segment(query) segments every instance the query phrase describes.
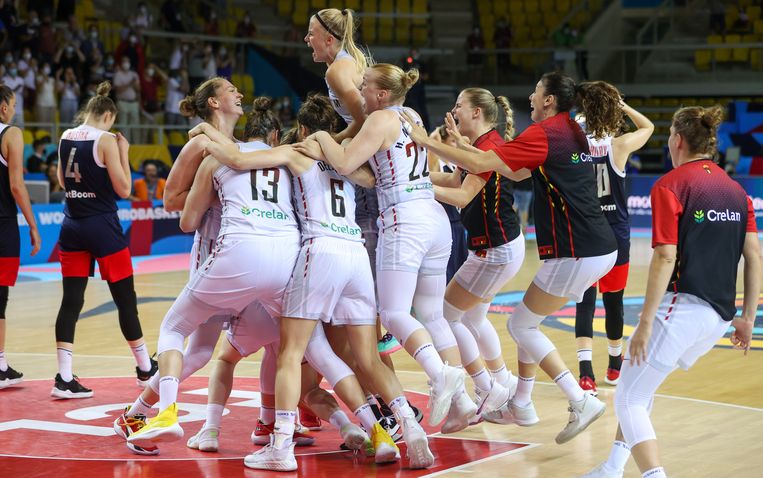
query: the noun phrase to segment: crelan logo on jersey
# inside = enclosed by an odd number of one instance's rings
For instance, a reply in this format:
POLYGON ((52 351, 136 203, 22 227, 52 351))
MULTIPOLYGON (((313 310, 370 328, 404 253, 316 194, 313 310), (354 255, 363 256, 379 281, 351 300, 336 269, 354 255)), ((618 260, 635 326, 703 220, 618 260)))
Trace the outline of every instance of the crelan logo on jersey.
POLYGON ((409 193, 414 191, 425 190, 430 190, 434 189, 432 183, 424 183, 426 184, 410 185, 406 186, 405 191, 409 193))
POLYGON ((242 207, 241 210, 242 214, 246 216, 250 216, 251 215, 258 218, 272 219, 281 220, 289 220, 289 216, 279 211, 269 210, 263 210, 256 208, 242 207))
POLYGON ((731 211, 727 209, 724 211, 717 211, 712 209, 707 211, 707 213, 703 210, 698 210, 694 212, 694 219, 696 223, 702 223, 706 217, 709 222, 741 222, 741 215, 739 212, 731 211))
POLYGON ((589 154, 585 153, 573 153, 570 158, 572 163, 577 164, 581 162, 593 162, 593 156, 589 154))
POLYGON ((320 225, 325 228, 329 229, 333 232, 345 234, 352 236, 361 236, 361 228, 353 228, 346 225, 339 225, 332 223, 320 222, 320 225))

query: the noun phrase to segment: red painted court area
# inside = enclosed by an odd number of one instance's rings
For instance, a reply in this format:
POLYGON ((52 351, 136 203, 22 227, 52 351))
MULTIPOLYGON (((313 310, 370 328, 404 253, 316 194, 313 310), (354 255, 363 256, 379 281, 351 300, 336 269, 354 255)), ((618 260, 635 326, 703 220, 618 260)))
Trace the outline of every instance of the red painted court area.
MULTIPOLYGON (((96 395, 91 399, 69 400, 53 400, 49 395, 53 380, 34 380, 25 382, 19 387, 4 389, 0 395, 0 466, 3 476, 46 477, 80 476, 97 477, 226 477, 275 475, 274 473, 245 469, 242 458, 257 448, 250 443, 250 435, 259 414, 258 409, 260 404, 257 379, 237 378, 222 423, 219 453, 205 453, 186 448, 185 441, 199 430, 204 420, 207 381, 206 377, 194 377, 182 384, 179 394, 180 420, 186 436, 182 441, 161 445, 161 455, 153 457, 133 455, 112 429, 113 419, 140 393, 132 378, 82 378, 83 384, 93 389, 96 395)), ((299 472, 277 475, 319 477, 355 476, 372 477, 418 477, 520 450, 527 444, 436 436, 430 437, 430 446, 436 458, 435 466, 426 470, 408 471, 406 458, 396 464, 376 466, 372 459, 339 450, 341 440, 337 430, 325 423, 323 431, 313 432, 317 439, 314 446, 296 448, 299 472)), ((409 399, 415 406, 425 409, 427 397, 423 394, 408 392, 409 399)), ((436 431, 422 423, 429 434, 436 431)), ((401 443, 401 453, 405 458, 405 445, 401 443)))

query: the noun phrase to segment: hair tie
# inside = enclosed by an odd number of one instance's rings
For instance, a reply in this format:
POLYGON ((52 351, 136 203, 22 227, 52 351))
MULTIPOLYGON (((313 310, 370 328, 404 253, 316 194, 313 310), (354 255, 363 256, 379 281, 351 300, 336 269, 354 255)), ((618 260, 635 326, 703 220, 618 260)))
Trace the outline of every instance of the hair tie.
POLYGON ((347 16, 348 12, 347 9, 342 9, 341 13, 342 13, 343 16, 347 16))
POLYGON ((316 13, 315 17, 328 33, 329 33, 335 38, 340 41, 342 41, 342 38, 331 29, 324 21, 321 17, 319 13, 316 13))

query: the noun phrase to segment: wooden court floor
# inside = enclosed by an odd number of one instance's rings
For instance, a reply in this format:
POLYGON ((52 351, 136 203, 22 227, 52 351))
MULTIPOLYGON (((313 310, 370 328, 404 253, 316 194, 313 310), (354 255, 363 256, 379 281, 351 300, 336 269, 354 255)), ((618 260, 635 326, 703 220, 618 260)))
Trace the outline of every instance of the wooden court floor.
MULTIPOLYGON (((690 478, 715 476, 752 477, 763 475, 763 347, 758 340, 757 347, 746 356, 729 348, 717 347, 699 361, 689 372, 677 371, 664 384, 655 400, 652 418, 660 441, 664 464, 669 476, 690 478)), ((594 340, 594 367, 601 383, 600 396, 609 406, 605 415, 580 436, 565 445, 555 445, 554 437, 566 422, 568 414, 563 396, 546 376, 539 375, 533 399, 542 422, 531 428, 483 424, 469 428, 456 436, 469 440, 530 443, 534 446, 484 459, 475 456, 467 464, 442 473, 451 476, 573 477, 585 472, 606 458, 616 425, 613 407, 614 389, 602 384, 606 363, 606 338, 600 334, 594 340)), ((6 352, 13 367, 23 372, 26 379, 52 380, 56 372, 54 325, 61 294, 60 281, 21 283, 11 290, 8 312, 8 334, 6 352)), ((121 337, 106 283, 91 279, 86 295, 85 316, 78 324, 75 347, 74 371, 81 377, 132 376, 135 362, 121 337)), ((185 284, 187 271, 136 275, 136 286, 143 329, 151 350, 155 349, 159 324, 172 301, 185 284)), ((633 239, 630 276, 625 299, 643 296, 651 251, 648 238, 633 239)), ((548 320, 544 330, 559 349, 573 372, 577 374, 574 335, 569 326, 570 320, 562 315, 548 320)), ((426 378, 412 359, 403 350, 393 355, 398 374, 406 389, 427 393, 426 378)), ((533 242, 528 241, 527 258, 519 275, 507 285, 505 291, 524 291, 539 264, 533 242)), ((516 349, 505 328, 506 314, 498 308, 489 316, 501 336, 506 361, 515 371, 516 349)), ((242 362, 236 373, 243 377, 257 377, 260 353, 242 362)), ((0 470, 4 462, 3 450, 12 438, 9 433, 0 431, 0 470)), ((626 335, 631 331, 637 314, 631 306, 626 312, 626 335)), ((0 422, 15 418, 2 413, 7 391, 0 391, 0 422)), ((626 476, 640 476, 632 460, 626 468, 626 476)), ((596 331, 603 331, 603 319, 596 319, 596 331)), ((206 376, 210 369, 208 365, 199 373, 206 376)), ((124 399, 131 402, 135 394, 124 399)), ((149 476, 142 472, 134 476, 149 476)), ((408 476, 405 471, 396 476, 408 476)))

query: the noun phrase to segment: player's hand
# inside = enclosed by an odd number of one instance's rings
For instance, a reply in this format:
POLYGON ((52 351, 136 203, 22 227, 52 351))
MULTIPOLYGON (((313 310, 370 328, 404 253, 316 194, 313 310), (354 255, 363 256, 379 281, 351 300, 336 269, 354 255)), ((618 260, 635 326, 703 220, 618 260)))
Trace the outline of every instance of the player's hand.
POLYGON ((451 112, 447 112, 445 118, 446 130, 450 136, 455 139, 458 145, 469 145, 472 143, 468 137, 461 135, 456 123, 455 119, 451 112))
POLYGON ((427 145, 428 134, 424 128, 416 123, 416 121, 408 112, 403 110, 399 115, 404 130, 413 141, 414 142, 420 145, 427 145))
POLYGON ((202 134, 206 134, 206 127, 210 126, 206 122, 202 122, 191 129, 188 133, 189 139, 199 135, 202 134))
POLYGON ((651 323, 648 324, 641 320, 629 341, 629 353, 633 366, 639 366, 642 362, 646 363, 647 347, 652 331, 652 327, 651 323))
POLYGON ((731 343, 733 344, 733 348, 739 350, 744 350, 744 355, 746 355, 750 348, 753 328, 753 321, 749 321, 742 318, 736 318, 732 320, 732 325, 735 329, 730 338, 731 343))
POLYGON ((314 160, 320 160, 324 159, 323 152, 319 142, 316 139, 308 138, 303 141, 296 143, 292 146, 294 150, 314 160))
POLYGON ((129 143, 125 136, 120 132, 116 132, 116 139, 118 148, 122 151, 127 151, 129 148, 129 143))
POLYGON ((35 256, 39 251, 41 247, 41 238, 39 232, 37 228, 30 228, 30 236, 31 244, 32 248, 30 254, 31 256, 35 256))

